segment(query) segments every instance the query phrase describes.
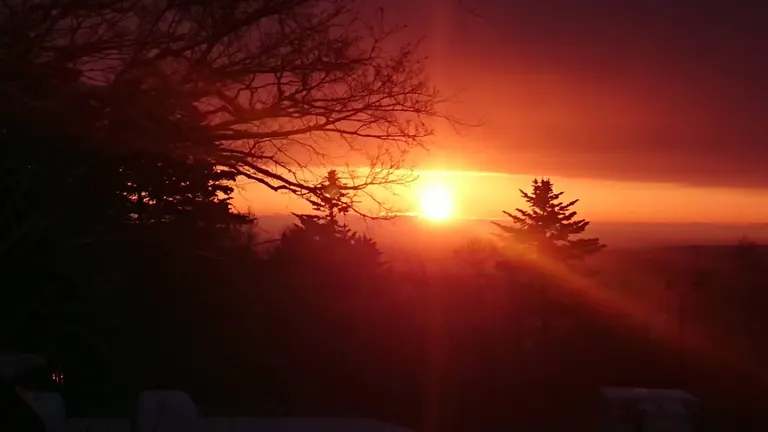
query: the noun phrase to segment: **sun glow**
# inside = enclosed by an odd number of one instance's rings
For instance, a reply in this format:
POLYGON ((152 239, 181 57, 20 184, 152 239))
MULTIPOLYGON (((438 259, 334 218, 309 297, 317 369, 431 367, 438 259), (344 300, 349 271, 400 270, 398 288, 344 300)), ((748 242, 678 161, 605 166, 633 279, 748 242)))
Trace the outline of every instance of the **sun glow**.
POLYGON ((427 186, 421 191, 419 203, 421 216, 427 219, 435 221, 440 221, 450 219, 453 215, 454 211, 453 204, 453 198, 450 190, 443 185, 432 184, 427 186))

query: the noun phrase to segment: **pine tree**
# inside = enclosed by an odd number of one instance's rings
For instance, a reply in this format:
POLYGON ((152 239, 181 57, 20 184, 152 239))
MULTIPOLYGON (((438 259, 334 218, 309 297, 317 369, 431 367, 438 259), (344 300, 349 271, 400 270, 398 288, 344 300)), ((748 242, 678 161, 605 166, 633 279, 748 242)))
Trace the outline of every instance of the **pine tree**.
POLYGON ((375 241, 366 235, 355 232, 345 223, 339 221, 339 216, 346 216, 353 207, 353 197, 347 190, 348 188, 335 170, 330 171, 315 188, 314 193, 303 197, 312 205, 314 210, 323 214, 292 214, 300 221, 283 233, 280 242, 273 252, 273 257, 289 257, 293 261, 305 260, 325 269, 337 270, 343 267, 347 273, 354 268, 372 273, 381 263, 381 254, 375 241))
POLYGON ((326 220, 330 223, 337 223, 337 217, 341 215, 347 215, 354 205, 354 201, 345 184, 344 184, 337 171, 332 169, 328 171, 327 175, 323 178, 320 184, 315 187, 311 195, 306 195, 305 199, 312 205, 314 210, 325 214, 322 218, 326 220))
POLYGON ((510 226, 493 222, 518 244, 535 248, 539 252, 563 260, 577 260, 598 252, 606 246, 596 238, 573 238, 584 232, 590 223, 583 219, 575 219, 578 213, 571 209, 579 200, 563 203, 559 201, 564 192, 555 192, 551 180, 547 179, 534 179, 532 185, 532 193, 520 190, 522 196, 528 204, 528 209, 516 209, 517 215, 504 211, 507 216, 512 219, 514 225, 510 226))

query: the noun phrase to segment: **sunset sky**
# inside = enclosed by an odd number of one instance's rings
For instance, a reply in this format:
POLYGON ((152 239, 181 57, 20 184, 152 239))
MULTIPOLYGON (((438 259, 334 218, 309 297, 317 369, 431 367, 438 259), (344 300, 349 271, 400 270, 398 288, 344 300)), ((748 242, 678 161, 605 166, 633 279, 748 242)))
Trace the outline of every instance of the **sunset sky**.
MULTIPOLYGON (((768 80, 768 17, 757 2, 721 1, 593 1, 381 0, 388 21, 409 24, 408 37, 424 36, 423 51, 428 57, 429 74, 445 94, 455 95, 446 107, 451 114, 480 125, 459 132, 439 123, 429 153, 416 154, 411 162, 422 171, 422 181, 443 181, 453 191, 456 216, 472 218, 494 218, 520 204, 517 189, 528 186, 531 176, 549 176, 567 197, 583 199, 577 209, 592 220, 648 221, 768 222, 768 80)), ((303 208, 297 200, 250 188, 237 198, 238 206, 248 206, 258 213, 283 213, 303 208)), ((405 211, 415 210, 414 194, 405 193, 396 204, 405 211)))

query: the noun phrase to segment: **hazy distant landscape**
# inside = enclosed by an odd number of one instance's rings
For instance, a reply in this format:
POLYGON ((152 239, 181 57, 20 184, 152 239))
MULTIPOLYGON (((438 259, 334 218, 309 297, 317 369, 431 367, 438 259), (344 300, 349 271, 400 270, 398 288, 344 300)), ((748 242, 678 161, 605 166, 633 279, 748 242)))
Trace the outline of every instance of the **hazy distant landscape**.
MULTIPOLYGON (((768 243, 768 224, 655 223, 651 222, 607 222, 593 221, 589 227, 590 234, 600 238, 612 249, 633 249, 659 246, 722 245, 735 244, 741 239, 747 239, 759 243, 768 243)), ((370 234, 384 250, 395 246, 406 239, 417 244, 409 244, 409 249, 444 249, 449 250, 471 239, 486 237, 493 233, 498 233, 498 229, 492 225, 490 220, 480 219, 459 219, 446 221, 436 224, 417 217, 403 216, 387 221, 363 220, 355 217, 348 217, 347 222, 353 229, 370 234)), ((278 237, 282 231, 296 221, 295 217, 288 215, 268 215, 257 217, 257 233, 265 240, 278 237)))

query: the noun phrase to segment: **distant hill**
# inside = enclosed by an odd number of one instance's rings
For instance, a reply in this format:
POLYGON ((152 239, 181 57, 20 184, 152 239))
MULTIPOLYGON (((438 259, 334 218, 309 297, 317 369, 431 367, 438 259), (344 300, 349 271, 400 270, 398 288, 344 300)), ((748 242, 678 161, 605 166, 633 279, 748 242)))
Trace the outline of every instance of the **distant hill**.
MULTIPOLYGON (((598 222, 592 223, 588 229, 589 236, 598 237, 612 248, 643 248, 655 246, 708 245, 724 245, 735 244, 740 239, 745 237, 756 243, 768 243, 768 224, 726 224, 680 223, 620 222, 598 222)), ((353 229, 368 233, 385 249, 406 245, 411 250, 416 244, 425 249, 436 249, 453 248, 473 238, 486 236, 498 230, 488 220, 480 219, 455 220, 442 223, 435 223, 412 217, 405 216, 389 221, 365 221, 358 217, 348 217, 347 222, 353 229)), ((265 239, 276 238, 286 228, 296 221, 292 215, 266 215, 259 217, 258 233, 265 239)))

